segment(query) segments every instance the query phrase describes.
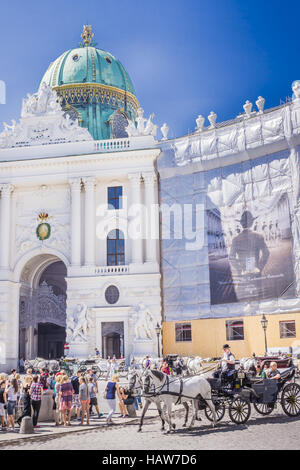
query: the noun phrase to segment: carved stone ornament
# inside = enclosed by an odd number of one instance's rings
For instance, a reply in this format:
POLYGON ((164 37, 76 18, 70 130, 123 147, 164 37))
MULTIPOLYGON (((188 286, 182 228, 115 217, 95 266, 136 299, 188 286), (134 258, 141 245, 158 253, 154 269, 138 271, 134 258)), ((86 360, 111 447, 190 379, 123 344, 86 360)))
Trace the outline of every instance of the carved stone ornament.
POLYGON ((154 321, 152 316, 148 309, 141 302, 137 307, 133 316, 135 320, 134 330, 135 334, 135 340, 139 341, 143 340, 144 341, 152 341, 154 333, 155 333, 154 328, 154 321))
POLYGON ((25 328, 33 326, 37 323, 52 323, 64 327, 66 326, 66 296, 62 294, 57 296, 53 291, 53 288, 44 281, 43 281, 39 287, 34 292, 32 298, 26 297, 22 297, 20 301, 19 312, 20 310, 20 327, 25 328))
POLYGON ((0 148, 24 147, 45 144, 63 143, 72 142, 93 140, 87 129, 80 127, 77 120, 72 120, 68 114, 65 114, 61 107, 56 91, 43 82, 38 92, 32 95, 28 94, 26 99, 23 99, 20 123, 12 120, 12 125, 3 124, 4 130, 0 135, 0 148))
POLYGON ((247 100, 243 107, 244 111, 245 111, 246 117, 250 117, 251 115, 253 104, 248 100, 247 100))
POLYGON ((211 111, 209 116, 208 117, 209 123, 210 121, 210 126, 211 128, 215 128, 216 124, 217 114, 212 111, 211 111))
POLYGON ((169 127, 165 122, 160 129, 163 137, 162 136, 162 140, 167 140, 167 138, 169 130, 169 127))
POLYGON ((300 81, 299 80, 295 81, 292 85, 292 89, 295 96, 296 101, 297 100, 300 99, 300 81))
POLYGON ((93 326, 86 304, 82 303, 77 305, 75 311, 67 315, 67 327, 66 331, 67 335, 67 341, 75 343, 86 343, 88 339, 88 332, 93 326))
POLYGON ((155 138, 158 126, 153 124, 152 120, 154 117, 153 113, 148 119, 148 120, 143 116, 144 112, 145 111, 141 108, 140 107, 137 111, 137 117, 135 118, 136 126, 135 125, 133 121, 128 121, 128 125, 125 129, 129 137, 142 136, 146 136, 151 135, 155 138))
POLYGON ((196 120, 196 130, 197 132, 201 132, 202 131, 204 127, 205 119, 202 115, 199 115, 196 120))
POLYGON ((259 114, 262 114, 264 110, 265 103, 265 99, 263 97, 259 96, 256 102, 256 105, 258 109, 259 114))

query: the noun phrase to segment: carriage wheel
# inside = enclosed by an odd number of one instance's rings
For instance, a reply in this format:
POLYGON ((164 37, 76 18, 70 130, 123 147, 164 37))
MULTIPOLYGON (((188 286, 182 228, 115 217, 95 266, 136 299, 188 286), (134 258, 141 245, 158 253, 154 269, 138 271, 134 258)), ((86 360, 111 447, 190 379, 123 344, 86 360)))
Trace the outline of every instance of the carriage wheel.
POLYGON ((281 397, 281 404, 284 411, 287 416, 294 417, 300 415, 300 388, 299 384, 295 383, 290 383, 292 384, 289 384, 283 389, 281 397))
POLYGON ((251 412, 251 410, 250 403, 245 399, 241 397, 237 397, 230 403, 229 408, 229 414, 231 421, 232 421, 236 424, 245 424, 248 420, 250 416, 251 412))
MULTIPOLYGON (((215 403, 215 407, 217 422, 221 421, 224 416, 225 412, 225 405, 222 403, 215 403)), ((210 421, 213 422, 213 415, 211 410, 209 406, 206 406, 205 410, 205 414, 206 418, 210 421)))
POLYGON ((255 409, 259 414, 263 415, 267 415, 271 414, 274 409, 274 403, 258 403, 254 402, 253 404, 255 409))

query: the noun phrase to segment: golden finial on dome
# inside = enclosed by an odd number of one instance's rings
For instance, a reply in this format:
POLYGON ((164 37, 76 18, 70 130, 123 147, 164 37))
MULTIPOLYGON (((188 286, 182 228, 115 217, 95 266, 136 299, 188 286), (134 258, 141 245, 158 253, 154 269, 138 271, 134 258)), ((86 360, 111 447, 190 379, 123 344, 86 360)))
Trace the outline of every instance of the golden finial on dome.
POLYGON ((87 47, 89 46, 94 35, 94 33, 92 33, 91 25, 84 25, 83 28, 83 32, 81 35, 81 37, 84 43, 85 47, 87 47))

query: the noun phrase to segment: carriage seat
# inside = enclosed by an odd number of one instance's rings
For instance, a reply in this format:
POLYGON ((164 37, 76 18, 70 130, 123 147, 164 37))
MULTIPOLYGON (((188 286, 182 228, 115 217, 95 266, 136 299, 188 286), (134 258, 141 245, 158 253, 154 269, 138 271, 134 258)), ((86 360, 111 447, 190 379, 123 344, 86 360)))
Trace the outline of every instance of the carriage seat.
POLYGON ((261 377, 257 377, 249 376, 249 377, 247 376, 248 381, 252 383, 250 384, 262 384, 265 379, 261 377))
POLYGON ((291 366, 293 367, 290 367, 284 371, 282 372, 280 372, 281 378, 280 377, 279 382, 283 381, 281 380, 286 380, 288 378, 292 379, 295 374, 295 366, 291 366))

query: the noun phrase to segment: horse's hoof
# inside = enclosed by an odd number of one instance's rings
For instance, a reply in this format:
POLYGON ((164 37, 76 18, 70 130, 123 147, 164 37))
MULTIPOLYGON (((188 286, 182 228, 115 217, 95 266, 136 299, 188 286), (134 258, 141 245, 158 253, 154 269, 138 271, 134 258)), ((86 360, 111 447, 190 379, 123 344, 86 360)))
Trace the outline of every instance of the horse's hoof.
POLYGON ((140 427, 137 432, 141 432, 142 430, 140 427))
POLYGON ((184 422, 183 427, 186 427, 186 424, 184 422))
POLYGON ((176 429, 176 424, 172 424, 173 429, 176 429))

